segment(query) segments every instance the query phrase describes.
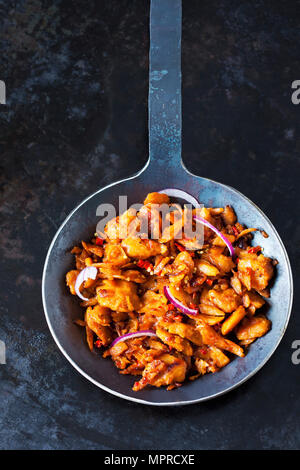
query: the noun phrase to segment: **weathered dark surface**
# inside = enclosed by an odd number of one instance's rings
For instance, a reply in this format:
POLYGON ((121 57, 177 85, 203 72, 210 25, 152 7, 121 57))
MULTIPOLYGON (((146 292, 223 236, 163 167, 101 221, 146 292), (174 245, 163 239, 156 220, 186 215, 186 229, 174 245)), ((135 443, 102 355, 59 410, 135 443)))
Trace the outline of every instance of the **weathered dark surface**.
MULTIPOLYGON (((148 1, 82 1, 0 0, 1 26, 0 78, 7 86, 7 106, 0 106, 1 198, 1 302, 0 337, 7 345, 7 365, 0 365, 0 448, 21 449, 111 449, 300 448, 299 415, 299 367, 291 363, 292 341, 300 338, 297 297, 288 330, 279 348, 266 366, 251 380, 226 396, 201 405, 176 409, 157 409, 122 401, 98 389, 83 378, 69 365, 55 346, 44 319, 40 291, 42 267, 48 246, 57 228, 71 209, 85 196, 108 183, 133 173, 142 167, 147 158, 148 1)), ((226 2, 185 0, 183 13, 183 158, 190 171, 233 185, 259 205, 271 219, 285 242, 292 262, 296 291, 299 287, 299 191, 299 106, 292 105, 290 97, 292 80, 300 79, 298 11, 295 2, 235 1, 226 2)))

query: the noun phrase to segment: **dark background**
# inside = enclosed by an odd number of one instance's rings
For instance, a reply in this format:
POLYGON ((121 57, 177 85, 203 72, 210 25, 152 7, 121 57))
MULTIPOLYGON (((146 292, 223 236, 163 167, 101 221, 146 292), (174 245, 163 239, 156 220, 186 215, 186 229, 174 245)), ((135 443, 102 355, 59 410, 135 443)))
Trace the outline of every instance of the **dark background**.
MULTIPOLYGON (((6 342, 8 364, 0 366, 0 449, 209 449, 300 448, 299 414, 300 404, 299 366, 292 365, 292 340, 300 339, 299 300, 295 300, 289 328, 275 354, 259 373, 235 391, 209 402, 181 408, 155 408, 120 400, 97 388, 78 374, 57 349, 46 325, 41 300, 41 275, 47 249, 57 229, 71 209, 90 193, 111 182, 133 174, 143 166, 147 159, 148 20, 150 3, 145 0, 63 0, 0 0, 1 34, 0 77, 7 85, 7 106, 0 105, 1 207, 1 293, 0 339, 6 342)), ((291 103, 291 83, 300 78, 299 41, 299 1, 183 0, 183 158, 188 168, 195 173, 234 186, 260 206, 277 228, 288 250, 294 274, 296 293, 299 288, 299 150, 299 107, 291 103)))

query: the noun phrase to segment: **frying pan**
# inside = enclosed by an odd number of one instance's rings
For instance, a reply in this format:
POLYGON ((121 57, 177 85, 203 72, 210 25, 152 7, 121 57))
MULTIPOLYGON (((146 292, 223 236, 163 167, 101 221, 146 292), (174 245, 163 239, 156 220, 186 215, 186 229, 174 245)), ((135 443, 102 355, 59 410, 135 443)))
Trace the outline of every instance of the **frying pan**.
POLYGON ((57 232, 51 244, 45 262, 42 285, 43 304, 48 325, 59 348, 74 367, 84 376, 99 387, 124 399, 151 405, 181 405, 195 403, 213 398, 233 389, 251 377, 266 363, 280 342, 288 323, 292 302, 292 278, 290 265, 284 245, 272 224, 256 205, 238 191, 226 185, 190 173, 183 165, 181 159, 181 0, 151 0, 150 15, 150 59, 149 82, 149 159, 145 167, 136 175, 124 180, 113 183, 95 192, 78 205, 65 220, 57 232), (129 205, 142 201, 148 192, 158 191, 167 187, 179 188, 189 193, 206 206, 221 207, 228 204, 234 208, 240 222, 248 226, 264 229, 270 238, 264 239, 260 233, 256 232, 254 243, 263 246, 265 255, 275 257, 279 262, 269 304, 268 316, 272 322, 272 328, 269 333, 251 345, 245 358, 236 358, 218 373, 205 375, 201 379, 184 384, 181 388, 169 392, 164 389, 148 388, 136 393, 131 390, 134 378, 120 374, 111 361, 89 351, 82 329, 72 322, 83 315, 77 299, 69 294, 65 285, 65 273, 73 267, 73 257, 69 250, 80 241, 91 238, 97 225, 96 209, 100 204, 111 203, 118 207, 118 196, 127 195, 129 205))

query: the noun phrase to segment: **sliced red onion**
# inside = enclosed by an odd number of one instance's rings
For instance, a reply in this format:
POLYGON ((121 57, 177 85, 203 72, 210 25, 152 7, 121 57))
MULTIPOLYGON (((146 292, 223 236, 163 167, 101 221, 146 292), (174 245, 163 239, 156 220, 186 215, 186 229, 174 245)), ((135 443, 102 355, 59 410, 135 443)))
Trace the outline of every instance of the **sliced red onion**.
POLYGON ((95 280, 97 275, 97 268, 93 266, 90 266, 85 268, 81 271, 77 277, 75 284, 75 291, 78 296, 83 300, 90 300, 81 294, 79 289, 82 283, 87 280, 91 279, 95 280))
POLYGON ((157 336, 156 333, 150 330, 141 330, 136 332, 130 333, 120 336, 113 341, 110 346, 111 347, 122 341, 127 341, 125 340, 144 336, 157 336))
POLYGON ((206 220, 198 215, 193 217, 194 219, 195 220, 201 223, 209 228, 217 234, 224 242, 227 246, 229 250, 231 256, 234 257, 235 253, 234 249, 232 245, 228 239, 214 226, 206 220))
POLYGON ((196 207, 200 207, 198 200, 188 193, 184 191, 174 188, 169 188, 159 191, 159 193, 163 193, 169 196, 170 197, 172 197, 184 199, 191 204, 196 207))
POLYGON ((165 286, 164 287, 164 293, 168 300, 177 308, 183 313, 189 315, 195 315, 199 313, 197 309, 193 309, 186 306, 179 301, 172 295, 169 287, 165 286))

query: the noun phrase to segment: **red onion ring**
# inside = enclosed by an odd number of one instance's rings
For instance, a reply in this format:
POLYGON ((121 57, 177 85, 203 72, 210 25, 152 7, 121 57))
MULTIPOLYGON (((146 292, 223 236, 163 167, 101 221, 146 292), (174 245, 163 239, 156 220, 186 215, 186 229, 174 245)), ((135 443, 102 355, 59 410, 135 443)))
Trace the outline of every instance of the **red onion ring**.
POLYGON ((81 294, 79 289, 82 283, 86 280, 91 279, 95 280, 97 275, 97 268, 93 266, 89 266, 89 267, 84 268, 79 274, 76 279, 75 286, 75 291, 78 296, 83 300, 90 300, 81 294))
POLYGON ((137 337, 146 336, 157 336, 156 333, 150 330, 141 330, 136 332, 130 333, 120 336, 113 341, 110 346, 111 347, 118 343, 118 342, 125 341, 128 339, 137 338, 137 337))
POLYGON ((169 196, 170 197, 177 197, 185 200, 190 203, 194 206, 196 207, 200 207, 198 200, 188 193, 184 191, 174 188, 169 188, 159 191, 159 193, 163 193, 169 196))
POLYGON ((194 309, 187 307, 175 298, 171 293, 169 287, 165 286, 164 287, 164 293, 168 300, 177 308, 183 313, 189 315, 195 315, 199 313, 197 309, 194 309))
POLYGON ((224 242, 228 248, 230 253, 231 257, 234 257, 235 256, 235 252, 233 247, 229 240, 214 226, 206 220, 198 215, 193 217, 194 219, 195 220, 201 223, 209 228, 217 234, 224 242))

